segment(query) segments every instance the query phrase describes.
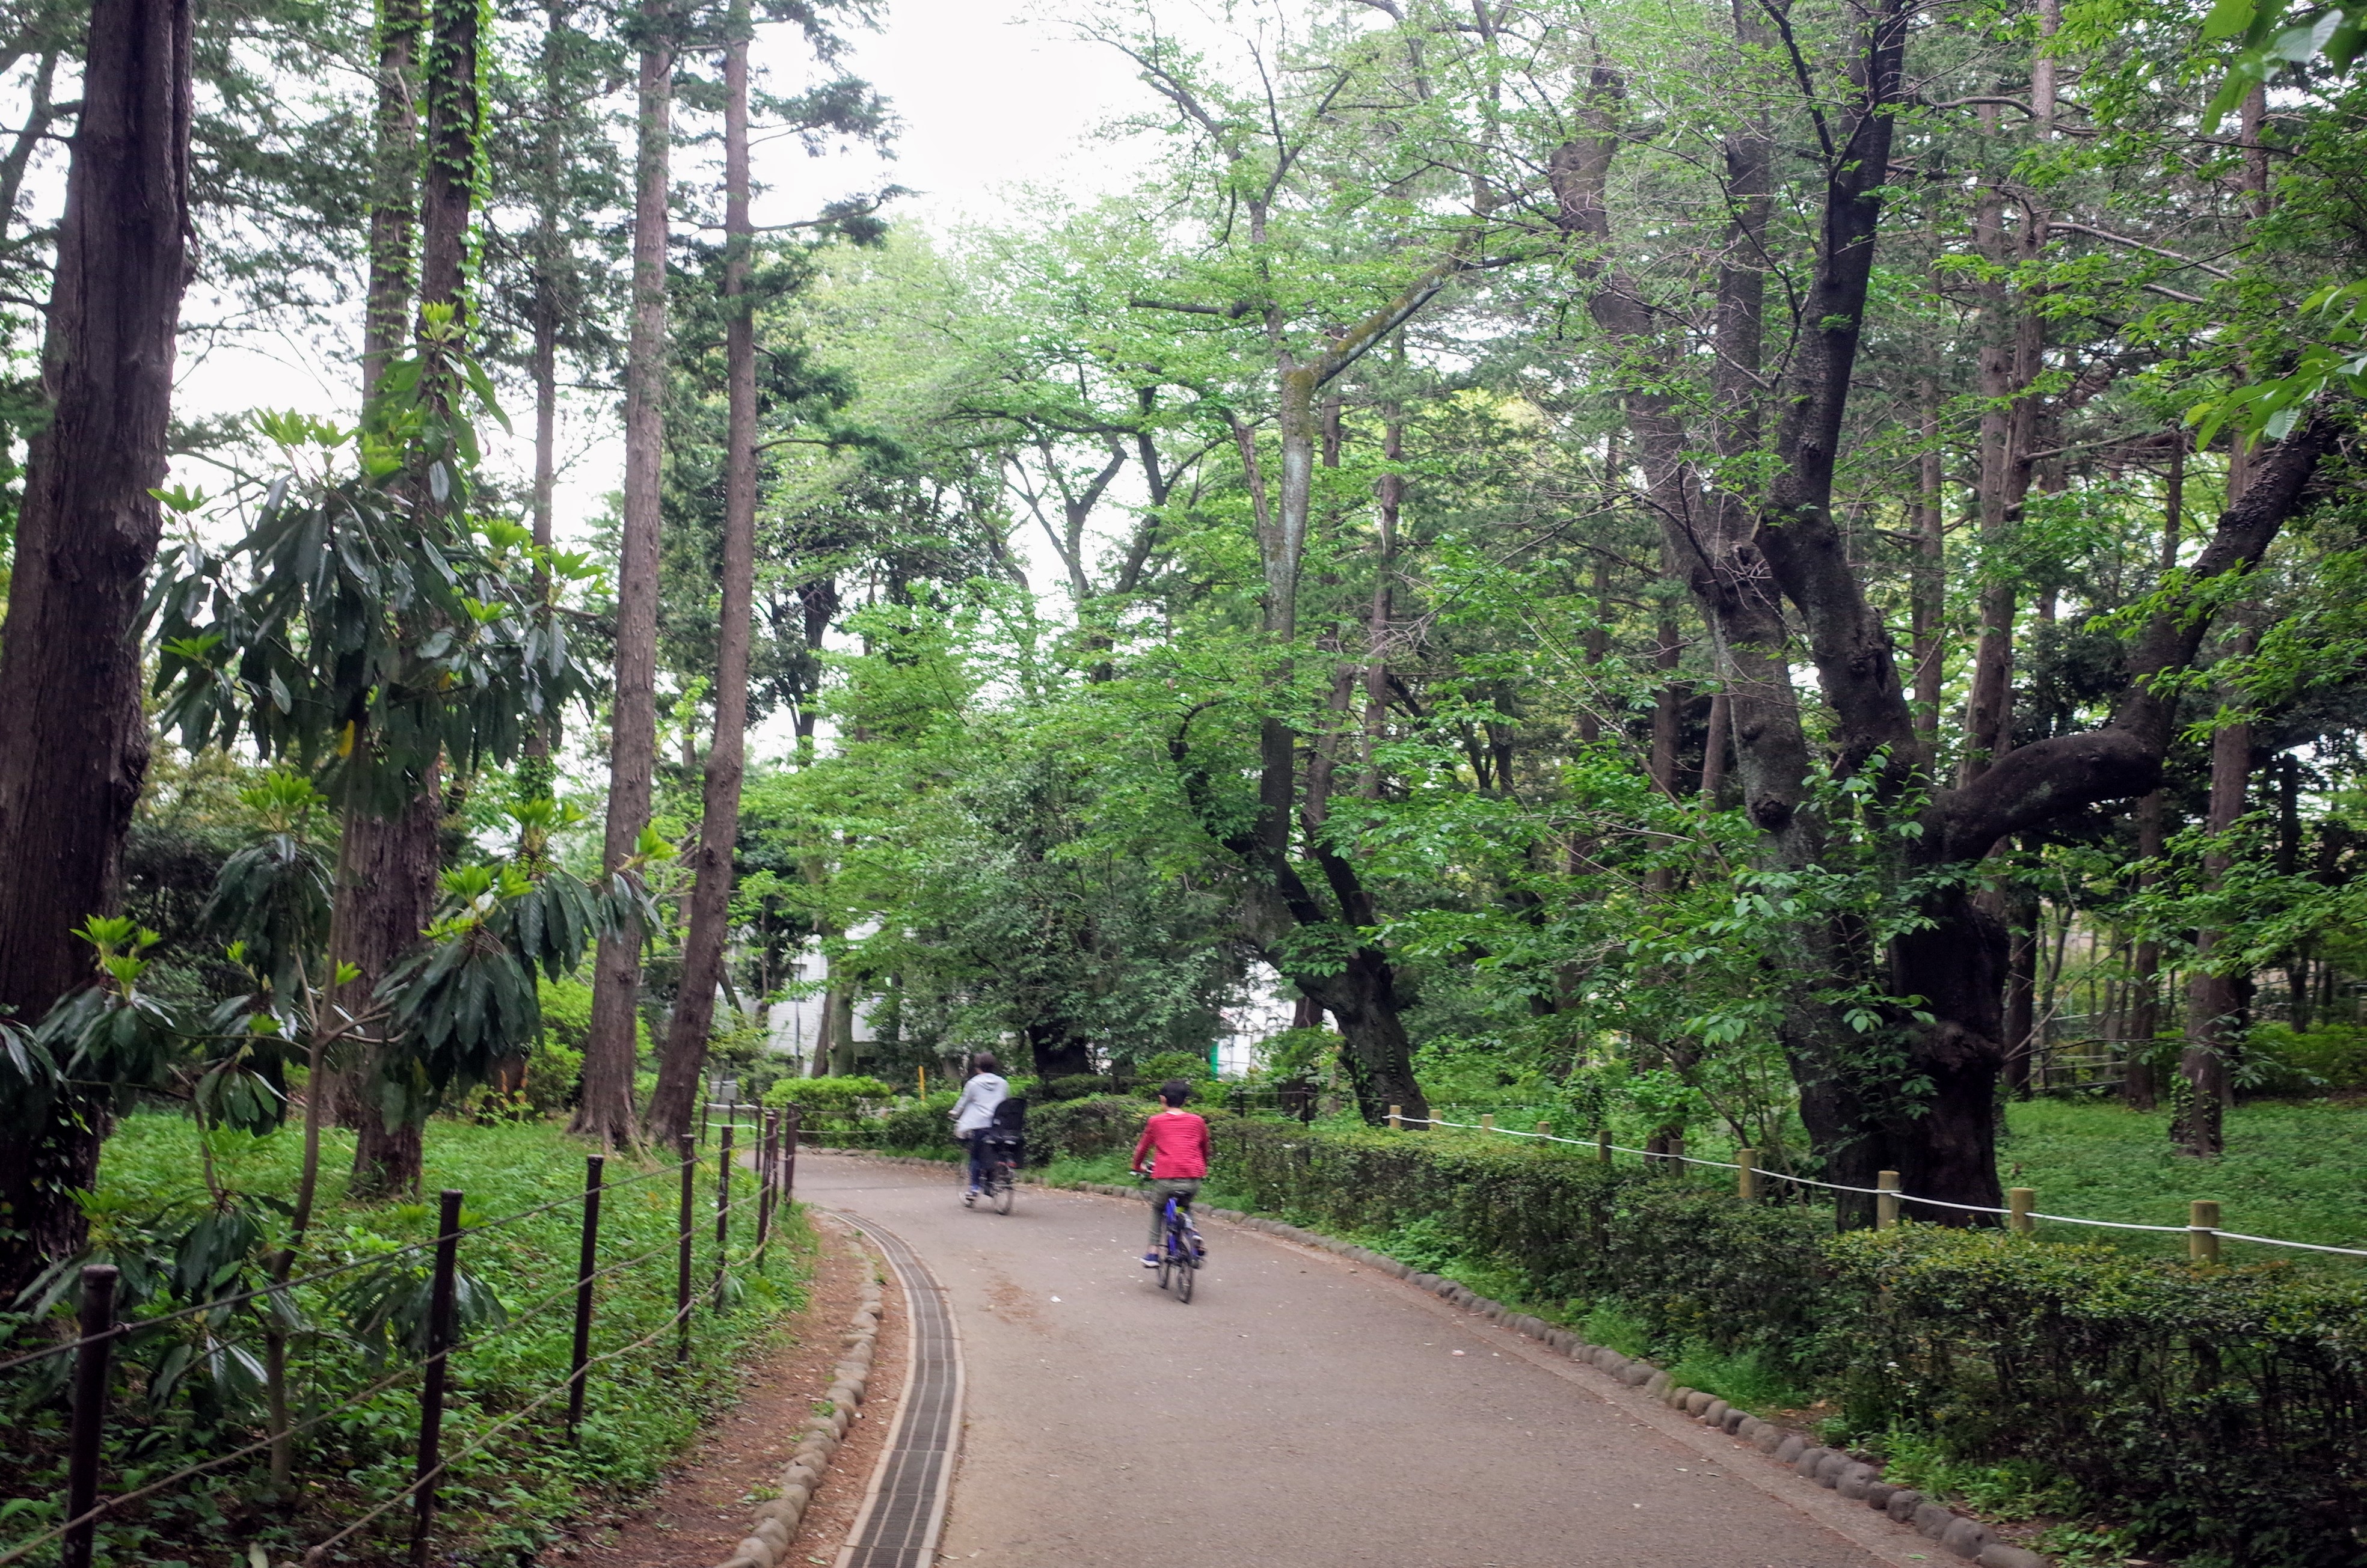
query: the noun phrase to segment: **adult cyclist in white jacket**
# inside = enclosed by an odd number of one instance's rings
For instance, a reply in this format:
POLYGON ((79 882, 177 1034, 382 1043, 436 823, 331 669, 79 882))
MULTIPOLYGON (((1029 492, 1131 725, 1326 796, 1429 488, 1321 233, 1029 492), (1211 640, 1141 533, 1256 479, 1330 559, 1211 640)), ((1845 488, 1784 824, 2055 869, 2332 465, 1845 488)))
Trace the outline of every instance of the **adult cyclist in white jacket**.
POLYGON ((992 1054, 980 1052, 971 1058, 972 1076, 968 1079, 951 1113, 954 1136, 968 1147, 969 1197, 980 1194, 985 1174, 984 1160, 987 1145, 981 1135, 992 1123, 995 1111, 1009 1095, 1008 1083, 999 1074, 999 1063, 992 1054))

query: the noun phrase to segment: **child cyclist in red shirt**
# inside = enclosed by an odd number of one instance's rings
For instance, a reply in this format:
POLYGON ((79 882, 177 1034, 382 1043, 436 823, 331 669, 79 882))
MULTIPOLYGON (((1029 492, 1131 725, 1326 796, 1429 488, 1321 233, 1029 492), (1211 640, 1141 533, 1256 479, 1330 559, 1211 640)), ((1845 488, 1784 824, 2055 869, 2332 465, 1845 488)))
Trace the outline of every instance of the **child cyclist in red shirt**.
POLYGON ((1136 1174, 1151 1176, 1150 1247, 1141 1260, 1146 1268, 1156 1268, 1164 1244, 1164 1208, 1171 1196, 1186 1214, 1207 1172, 1212 1145, 1208 1125, 1203 1117, 1181 1109, 1191 1095, 1187 1082, 1171 1078, 1160 1088, 1161 1109, 1149 1118, 1133 1156, 1132 1168, 1136 1174))

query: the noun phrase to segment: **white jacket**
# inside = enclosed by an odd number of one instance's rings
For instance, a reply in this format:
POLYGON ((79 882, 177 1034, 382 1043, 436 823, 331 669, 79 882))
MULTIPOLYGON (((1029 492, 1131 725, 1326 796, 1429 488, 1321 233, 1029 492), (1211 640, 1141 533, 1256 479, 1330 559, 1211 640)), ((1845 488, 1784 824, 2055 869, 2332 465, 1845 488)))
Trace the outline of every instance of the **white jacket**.
POLYGON ((991 1072, 980 1072, 971 1077, 965 1084, 953 1111, 955 1132, 957 1135, 975 1133, 991 1125, 996 1110, 1009 1094, 1006 1079, 991 1072))

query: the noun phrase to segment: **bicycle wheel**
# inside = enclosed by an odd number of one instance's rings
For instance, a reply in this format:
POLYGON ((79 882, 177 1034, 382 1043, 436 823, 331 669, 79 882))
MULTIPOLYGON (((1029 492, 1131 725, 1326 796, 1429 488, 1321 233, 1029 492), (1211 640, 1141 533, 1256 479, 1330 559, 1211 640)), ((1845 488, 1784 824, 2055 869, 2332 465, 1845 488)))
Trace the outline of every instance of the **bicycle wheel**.
POLYGON ((1176 1264, 1178 1298, 1183 1303, 1187 1303, 1192 1300, 1196 1271, 1196 1264, 1182 1236, 1174 1238, 1181 1247, 1181 1254, 1176 1264))
POLYGON ((1015 1173, 1010 1162, 1002 1161, 996 1164, 994 1175, 994 1208, 997 1214, 1007 1215, 1012 1213, 1015 1186, 1015 1173))

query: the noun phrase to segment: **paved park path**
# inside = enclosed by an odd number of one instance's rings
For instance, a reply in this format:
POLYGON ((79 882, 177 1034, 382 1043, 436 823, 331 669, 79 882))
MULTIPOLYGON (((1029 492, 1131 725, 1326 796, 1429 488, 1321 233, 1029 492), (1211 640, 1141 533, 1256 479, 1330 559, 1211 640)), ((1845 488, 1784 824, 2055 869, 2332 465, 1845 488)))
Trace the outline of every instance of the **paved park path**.
POLYGON ((1206 1226, 1211 1257, 1189 1306, 1161 1292, 1140 1264, 1148 1205, 1024 1187, 1009 1217, 964 1209, 947 1175, 859 1158, 812 1155, 798 1161, 798 1195, 900 1236, 942 1287, 960 1344, 965 1425, 939 1562, 989 1568, 1937 1568, 1947 1560, 1931 1542, 1528 1339, 1355 1263, 1217 1222, 1206 1226))

